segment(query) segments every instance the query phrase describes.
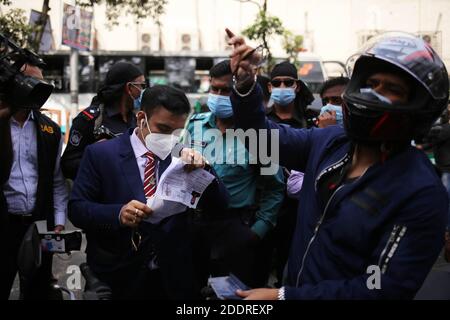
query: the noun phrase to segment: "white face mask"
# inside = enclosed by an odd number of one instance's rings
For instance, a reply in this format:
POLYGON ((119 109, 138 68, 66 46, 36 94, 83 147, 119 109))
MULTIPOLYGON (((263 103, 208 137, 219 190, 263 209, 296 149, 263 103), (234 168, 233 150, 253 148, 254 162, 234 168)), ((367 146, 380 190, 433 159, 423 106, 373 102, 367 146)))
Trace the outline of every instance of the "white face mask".
MULTIPOLYGON (((147 149, 158 157, 162 160, 166 159, 171 152, 173 148, 178 142, 178 136, 170 134, 152 133, 148 125, 147 118, 141 121, 145 121, 147 127, 150 133, 144 138, 145 144, 147 149)), ((141 129, 141 135, 142 133, 142 127, 141 129)))

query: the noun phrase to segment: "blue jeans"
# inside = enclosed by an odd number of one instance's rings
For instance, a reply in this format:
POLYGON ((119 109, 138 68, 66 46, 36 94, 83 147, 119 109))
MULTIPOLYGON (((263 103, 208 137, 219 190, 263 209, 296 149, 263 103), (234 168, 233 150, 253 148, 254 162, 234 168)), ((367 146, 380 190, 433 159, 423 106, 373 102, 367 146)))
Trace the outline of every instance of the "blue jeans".
MULTIPOLYGON (((442 177, 442 181, 447 190, 447 191, 449 195, 449 200, 450 198, 450 173, 443 173, 442 177)), ((447 226, 447 230, 450 230, 450 206, 449 208, 449 216, 447 226)))

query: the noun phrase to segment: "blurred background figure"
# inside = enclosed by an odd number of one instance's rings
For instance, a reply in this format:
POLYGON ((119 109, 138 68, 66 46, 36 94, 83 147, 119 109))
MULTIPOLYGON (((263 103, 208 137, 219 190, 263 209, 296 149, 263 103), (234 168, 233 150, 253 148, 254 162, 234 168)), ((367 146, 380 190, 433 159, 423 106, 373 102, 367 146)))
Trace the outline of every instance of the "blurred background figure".
POLYGON ((342 107, 343 101, 342 96, 350 79, 346 77, 338 77, 326 81, 323 85, 320 90, 320 97, 322 101, 323 106, 317 121, 317 126, 320 128, 324 128, 331 125, 343 125, 343 120, 342 107))

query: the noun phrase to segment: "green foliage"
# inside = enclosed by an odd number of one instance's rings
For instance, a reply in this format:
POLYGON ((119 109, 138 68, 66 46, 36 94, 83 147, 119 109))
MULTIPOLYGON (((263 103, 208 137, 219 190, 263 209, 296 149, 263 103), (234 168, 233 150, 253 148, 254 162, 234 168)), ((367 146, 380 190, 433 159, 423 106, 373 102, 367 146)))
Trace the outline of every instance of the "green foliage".
MULTIPOLYGON (((160 27, 160 18, 164 13, 168 0, 76 0, 77 4, 83 7, 91 7, 96 4, 106 3, 106 13, 110 26, 119 24, 118 19, 121 15, 131 15, 135 17, 137 21, 150 18, 160 27)), ((17 43, 21 46, 27 45, 36 50, 39 46, 40 41, 46 21, 45 19, 41 22, 42 26, 38 23, 33 27, 29 26, 24 10, 15 8, 10 10, 5 14, 0 17, 0 31, 9 38, 17 43), (33 43, 27 43, 33 33, 37 33, 37 37, 33 43)), ((47 12, 50 8, 48 6, 49 1, 43 0, 43 11, 47 12)), ((0 0, 0 4, 8 6, 12 5, 12 0, 0 0)))
POLYGON ((135 17, 137 22, 139 21, 150 18, 159 26, 161 23, 160 18, 164 13, 168 0, 77 0, 77 4, 83 7, 90 7, 96 4, 106 3, 106 15, 110 25, 115 26, 119 24, 118 19, 121 15, 131 15, 135 17))
MULTIPOLYGON (((11 40, 15 42, 20 46, 25 46, 33 31, 34 31, 32 27, 28 24, 27 18, 25 15, 25 10, 16 8, 14 9, 10 9, 7 13, 0 16, 0 32, 11 40)), ((2 0, 3 3, 7 3, 9 1, 2 0)))
POLYGON ((283 34, 285 30, 280 19, 278 17, 274 17, 267 14, 266 5, 264 8, 259 11, 255 22, 244 30, 243 30, 242 34, 252 40, 257 40, 261 41, 263 45, 267 52, 267 64, 265 67, 266 71, 270 70, 275 63, 269 45, 269 41, 273 36, 277 35, 279 36, 283 34))
POLYGON ((242 34, 252 40, 261 41, 263 45, 268 53, 267 61, 268 61, 264 71, 268 72, 274 66, 275 62, 272 55, 269 44, 269 41, 275 37, 283 37, 283 47, 288 55, 291 62, 298 65, 297 57, 297 53, 302 50, 303 36, 294 34, 283 26, 281 19, 277 17, 269 15, 267 11, 267 0, 264 0, 262 5, 253 1, 239 1, 242 2, 251 2, 258 5, 259 9, 255 22, 243 30, 242 34))
POLYGON ((297 35, 286 29, 283 35, 283 47, 289 57, 289 61, 298 67, 299 67, 299 62, 297 58, 299 51, 300 53, 303 49, 303 41, 304 39, 302 35, 297 35))
POLYGON ((271 36, 276 35, 282 35, 284 31, 284 28, 281 21, 278 17, 274 17, 269 15, 264 11, 260 11, 257 16, 257 20, 243 31, 243 35, 247 36, 249 39, 254 40, 263 39, 268 40, 271 36))

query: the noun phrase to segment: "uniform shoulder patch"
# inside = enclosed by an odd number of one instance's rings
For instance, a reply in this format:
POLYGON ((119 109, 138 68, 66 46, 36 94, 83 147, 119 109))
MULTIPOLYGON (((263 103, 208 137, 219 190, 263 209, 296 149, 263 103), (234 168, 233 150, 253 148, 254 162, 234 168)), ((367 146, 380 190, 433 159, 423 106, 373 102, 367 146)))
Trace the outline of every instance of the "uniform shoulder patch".
POLYGON ((79 146, 80 142, 81 142, 82 136, 80 132, 76 130, 72 130, 69 141, 71 145, 75 146, 75 147, 79 146))
POLYGON ((93 120, 97 117, 99 113, 99 109, 98 106, 90 106, 84 110, 78 115, 82 116, 85 119, 89 121, 93 120))

